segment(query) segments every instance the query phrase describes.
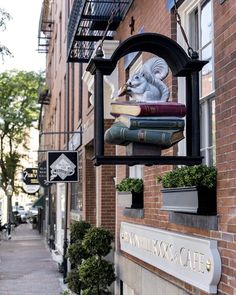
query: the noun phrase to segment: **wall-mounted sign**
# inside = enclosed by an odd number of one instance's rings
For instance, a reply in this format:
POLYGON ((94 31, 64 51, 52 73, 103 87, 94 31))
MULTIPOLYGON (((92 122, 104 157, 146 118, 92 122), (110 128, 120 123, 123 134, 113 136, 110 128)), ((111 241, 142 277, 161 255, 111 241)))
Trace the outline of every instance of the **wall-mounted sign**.
POLYGON ((38 173, 37 175, 39 184, 43 187, 47 187, 51 185, 52 184, 47 181, 47 165, 46 161, 44 161, 40 163, 38 169, 38 173))
POLYGON ((154 228, 121 222, 120 239, 121 249, 131 255, 162 270, 171 275, 209 293, 217 293, 217 285, 220 279, 221 273, 221 262, 219 253, 217 247, 217 241, 213 240, 198 238, 181 234, 179 234, 154 228))
POLYGON ((47 179, 50 183, 63 182, 74 182, 78 181, 78 153, 76 152, 62 151, 53 152, 55 151, 49 151, 47 157, 48 155, 47 164, 47 179))
POLYGON ((37 176, 37 168, 27 168, 22 172, 23 176, 22 178, 23 182, 27 185, 37 185, 39 184, 37 176))

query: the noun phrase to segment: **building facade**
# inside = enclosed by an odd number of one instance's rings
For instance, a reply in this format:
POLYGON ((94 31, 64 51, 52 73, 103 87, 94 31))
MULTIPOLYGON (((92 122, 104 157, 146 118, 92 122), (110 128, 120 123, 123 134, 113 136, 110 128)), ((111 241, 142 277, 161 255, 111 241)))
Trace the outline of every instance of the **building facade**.
MULTIPOLYGON (((128 1, 79 1, 43 0, 40 25, 39 48, 46 53, 47 63, 47 93, 41 98, 40 139, 41 152, 40 161, 46 160, 46 150, 69 150, 78 151, 79 182, 53 184, 48 190, 50 211, 47 230, 48 236, 52 237, 61 262, 65 249, 65 243, 69 237, 69 224, 75 220, 83 219, 94 225, 107 228, 115 234, 114 257, 117 279, 114 285, 114 294, 134 295, 177 294, 235 294, 236 250, 236 184, 235 143, 236 139, 235 78, 235 25, 236 5, 230 0, 143 1, 139 0, 128 1), (217 213, 209 215, 186 213, 167 210, 163 210, 163 197, 160 184, 156 182, 157 177, 174 168, 176 164, 170 165, 115 165, 111 162, 107 165, 94 166, 94 156, 98 142, 103 139, 95 138, 94 125, 94 103, 96 78, 88 70, 89 61, 96 53, 102 38, 104 58, 109 59, 120 44, 129 38, 144 33, 156 33, 174 40, 187 52, 197 51, 200 60, 208 61, 199 74, 200 149, 203 163, 209 166, 214 165, 217 169, 217 213), (126 204, 114 187, 124 177, 142 178, 144 182, 144 191, 143 208, 135 209, 127 209, 126 204)), ((129 52, 117 62, 116 69, 104 77, 104 131, 113 124, 114 118, 110 113, 110 104, 120 88, 132 74, 136 72, 148 58, 153 56, 148 49, 144 52, 129 52)), ((170 72, 165 81, 170 91, 170 101, 186 102, 186 90, 188 83, 181 77, 170 72)), ((163 156, 178 156, 187 155, 185 140, 162 152, 163 156)), ((104 151, 106 156, 125 155, 125 147, 105 144, 104 151)))

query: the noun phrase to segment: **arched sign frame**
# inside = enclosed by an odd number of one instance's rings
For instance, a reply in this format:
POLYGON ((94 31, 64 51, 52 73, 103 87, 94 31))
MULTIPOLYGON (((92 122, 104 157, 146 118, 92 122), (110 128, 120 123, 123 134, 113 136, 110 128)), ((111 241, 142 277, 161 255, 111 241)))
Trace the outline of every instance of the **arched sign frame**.
POLYGON ((200 155, 200 133, 199 110, 199 73, 207 61, 203 61, 190 58, 179 44, 173 40, 163 35, 155 33, 143 33, 132 36, 120 44, 108 60, 98 55, 91 59, 87 69, 92 75, 95 75, 94 104, 94 124, 95 146, 95 153, 93 161, 96 166, 101 165, 108 165, 112 164, 119 165, 134 165, 138 164, 149 165, 190 165, 199 164, 203 161, 200 155), (104 91, 103 86, 104 76, 112 73, 117 65, 119 59, 128 54, 136 51, 143 52, 148 52, 161 57, 166 61, 174 77, 185 77, 186 81, 186 105, 187 109, 186 120, 186 156, 162 156, 144 155, 140 156, 136 155, 126 156, 108 156, 104 154, 104 91))

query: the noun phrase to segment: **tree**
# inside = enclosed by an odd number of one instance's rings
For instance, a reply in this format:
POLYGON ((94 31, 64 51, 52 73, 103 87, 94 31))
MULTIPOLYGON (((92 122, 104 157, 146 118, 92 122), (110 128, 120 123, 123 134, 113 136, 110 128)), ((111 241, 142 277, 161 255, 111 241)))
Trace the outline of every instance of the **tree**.
POLYGON ((72 271, 68 273, 67 280, 69 289, 76 294, 81 294, 94 295, 110 295, 111 293, 108 288, 115 279, 114 264, 104 259, 105 256, 108 255, 112 248, 111 244, 114 236, 106 229, 99 227, 91 227, 86 221, 79 221, 72 224, 71 228, 71 244, 68 248, 67 254, 73 267, 72 271))
POLYGON ((20 152, 19 146, 27 149, 27 142, 29 130, 38 119, 39 107, 37 103, 38 99, 38 87, 44 83, 44 78, 42 74, 33 72, 18 71, 14 70, 1 73, 0 76, 0 163, 2 187, 5 191, 8 183, 10 180, 15 192, 14 180, 15 180, 17 170, 19 166, 20 160, 23 156, 20 152))
POLYGON ((85 235, 82 242, 82 247, 86 250, 90 257, 83 260, 80 266, 79 271, 79 275, 83 290, 83 294, 92 295, 112 295, 108 288, 112 283, 115 279, 115 274, 114 267, 113 263, 107 261, 104 257, 109 254, 112 248, 111 244, 113 239, 113 235, 107 230, 103 228, 99 227, 91 227, 85 235))
MULTIPOLYGON (((0 28, 3 30, 7 29, 6 28, 6 22, 11 19, 11 18, 10 14, 3 9, 0 8, 0 28)), ((10 51, 5 45, 1 44, 0 45, 0 54, 2 57, 2 59, 4 55, 12 56, 10 51)))

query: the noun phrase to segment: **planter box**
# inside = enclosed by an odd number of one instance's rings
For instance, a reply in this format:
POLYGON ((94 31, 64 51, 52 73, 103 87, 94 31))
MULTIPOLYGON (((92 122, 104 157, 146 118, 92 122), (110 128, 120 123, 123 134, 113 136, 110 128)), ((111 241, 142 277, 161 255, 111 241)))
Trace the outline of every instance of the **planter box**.
POLYGON ((181 188, 167 188, 162 190, 162 210, 172 211, 177 212, 192 213, 204 215, 216 215, 216 189, 211 189, 204 187, 196 188, 198 187, 183 187, 181 188))
POLYGON ((122 207, 134 209, 142 209, 143 207, 143 192, 139 193, 131 192, 118 192, 118 199, 117 201, 118 207, 122 207))
POLYGON ((117 203, 118 207, 131 207, 132 203, 132 196, 131 192, 118 192, 117 195, 118 196, 117 199, 117 203))

